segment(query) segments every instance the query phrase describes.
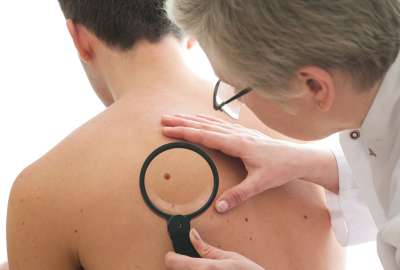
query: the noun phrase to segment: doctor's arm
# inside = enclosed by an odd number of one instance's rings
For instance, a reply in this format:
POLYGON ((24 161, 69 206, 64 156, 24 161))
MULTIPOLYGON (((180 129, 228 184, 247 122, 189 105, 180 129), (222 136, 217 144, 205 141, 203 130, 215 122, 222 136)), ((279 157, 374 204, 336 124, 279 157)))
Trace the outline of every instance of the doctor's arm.
POLYGON ((384 269, 388 269, 392 270, 396 269, 400 269, 400 214, 390 220, 385 224, 381 230, 378 235, 377 244, 377 249, 383 265, 384 269))
MULTIPOLYGON (((336 143, 330 145, 330 149, 335 156, 337 162, 339 182, 339 190, 338 194, 326 191, 327 206, 330 213, 332 227, 338 241, 341 245, 346 246, 359 244, 370 241, 376 241, 377 229, 368 207, 361 195, 360 190, 353 176, 352 172, 341 147, 338 140, 336 143)), ((362 182, 364 179, 360 179, 362 182)))

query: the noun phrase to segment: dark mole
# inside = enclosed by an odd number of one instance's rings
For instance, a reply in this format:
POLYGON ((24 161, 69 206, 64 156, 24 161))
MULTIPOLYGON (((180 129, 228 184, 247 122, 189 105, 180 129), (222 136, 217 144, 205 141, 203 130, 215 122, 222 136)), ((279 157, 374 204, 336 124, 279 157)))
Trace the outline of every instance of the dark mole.
POLYGON ((166 180, 170 180, 171 179, 171 175, 169 173, 165 173, 164 176, 165 181, 166 180))
POLYGON ((245 221, 246 222, 250 221, 249 220, 246 216, 245 221))
POLYGON ((248 239, 251 241, 253 241, 253 238, 251 237, 248 239))
POLYGON ((308 218, 308 217, 309 216, 305 215, 303 216, 306 221, 308 218))
POLYGON ((24 220, 22 223, 21 221, 21 225, 24 226, 25 224, 24 220))
POLYGON ((78 231, 76 228, 74 231, 75 234, 79 232, 78 231))

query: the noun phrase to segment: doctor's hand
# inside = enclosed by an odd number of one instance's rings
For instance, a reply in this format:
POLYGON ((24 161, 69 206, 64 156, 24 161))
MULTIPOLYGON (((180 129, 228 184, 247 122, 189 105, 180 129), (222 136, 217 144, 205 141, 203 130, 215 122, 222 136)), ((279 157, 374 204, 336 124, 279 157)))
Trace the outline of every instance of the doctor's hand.
POLYGON ((238 185, 222 194, 216 204, 217 211, 223 213, 237 206, 252 197, 266 190, 277 187, 298 179, 309 181, 323 186, 333 192, 338 192, 338 175, 335 157, 330 151, 305 144, 298 144, 286 141, 274 139, 256 130, 251 129, 216 118, 205 116, 192 116, 177 115, 173 116, 163 116, 162 121, 164 135, 171 138, 182 139, 212 149, 219 150, 228 155, 242 159, 248 174, 246 178, 238 185))
POLYGON ((173 270, 244 270, 265 270, 260 266, 239 254, 232 252, 224 251, 208 244, 203 241, 196 230, 191 230, 190 237, 193 245, 202 258, 193 258, 171 252, 166 255, 165 262, 168 269, 173 270))

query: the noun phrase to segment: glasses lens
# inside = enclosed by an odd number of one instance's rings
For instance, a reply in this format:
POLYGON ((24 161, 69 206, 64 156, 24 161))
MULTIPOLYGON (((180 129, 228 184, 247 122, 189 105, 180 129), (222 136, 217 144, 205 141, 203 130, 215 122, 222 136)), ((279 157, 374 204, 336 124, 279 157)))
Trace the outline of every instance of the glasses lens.
MULTIPOLYGON (((238 91, 233 87, 221 81, 218 90, 216 98, 217 105, 221 105, 222 103, 227 101, 235 95, 238 91)), ((239 99, 235 99, 222 107, 222 110, 231 117, 235 119, 239 119, 240 112, 241 108, 241 103, 239 99)))

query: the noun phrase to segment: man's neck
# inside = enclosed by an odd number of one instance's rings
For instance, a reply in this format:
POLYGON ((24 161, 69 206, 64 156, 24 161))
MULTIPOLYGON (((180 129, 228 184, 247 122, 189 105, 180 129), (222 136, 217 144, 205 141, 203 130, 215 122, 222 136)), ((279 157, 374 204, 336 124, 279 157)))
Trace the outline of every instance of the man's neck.
POLYGON ((122 52, 111 51, 107 55, 107 59, 103 59, 103 75, 115 102, 128 95, 146 96, 155 94, 155 91, 162 91, 167 84, 169 89, 174 89, 174 86, 178 86, 197 79, 193 72, 191 72, 184 60, 184 50, 178 40, 172 37, 168 37, 157 43, 152 43, 145 41, 141 41, 131 50, 127 52, 122 52))

